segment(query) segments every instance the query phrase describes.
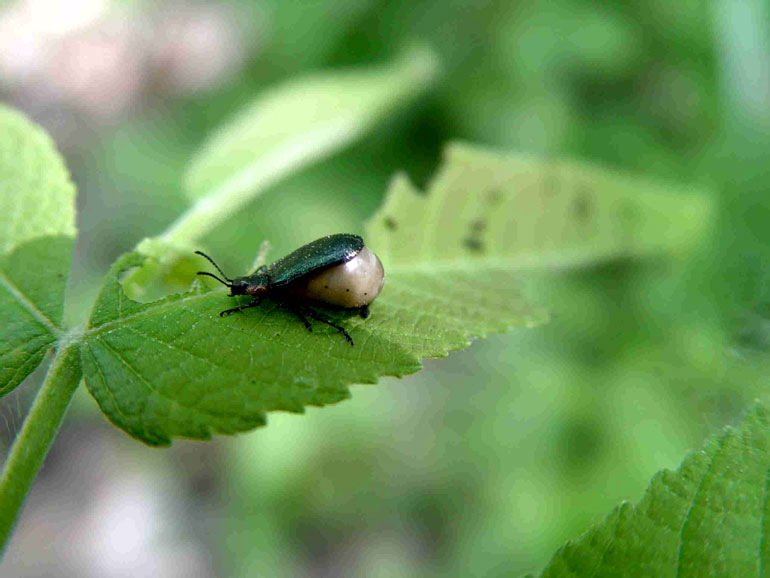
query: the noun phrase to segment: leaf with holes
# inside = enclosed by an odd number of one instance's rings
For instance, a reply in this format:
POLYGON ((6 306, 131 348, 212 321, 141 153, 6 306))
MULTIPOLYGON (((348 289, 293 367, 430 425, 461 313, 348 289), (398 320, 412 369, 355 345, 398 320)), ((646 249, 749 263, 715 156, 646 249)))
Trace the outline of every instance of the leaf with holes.
POLYGON ((630 257, 666 253, 683 254, 698 241, 709 227, 713 206, 709 196, 601 169, 585 163, 548 160, 520 155, 507 155, 462 144, 448 146, 445 162, 426 195, 419 195, 402 177, 397 178, 384 205, 370 223, 368 240, 389 268, 423 269, 459 272, 480 268, 490 270, 550 269, 588 264, 616 257, 630 257))
POLYGON ((656 475, 642 500, 636 505, 624 504, 612 512, 607 518, 576 541, 568 543, 557 552, 541 576, 747 576, 764 575, 770 563, 770 543, 767 539, 767 482, 770 469, 770 413, 766 404, 759 404, 737 429, 728 428, 720 437, 710 440, 701 451, 687 458, 677 472, 663 471, 656 475))
POLYGON ((124 295, 118 279, 124 272, 142 264, 147 257, 135 252, 117 261, 103 287, 80 347, 87 386, 107 416, 129 433, 151 444, 168 444, 174 436, 208 438, 212 432, 235 433, 263 424, 268 410, 301 411, 307 405, 323 405, 347 398, 350 383, 374 383, 382 375, 400 376, 419 370, 421 358, 441 356, 468 345, 471 339, 518 326, 532 326, 544 320, 542 311, 529 305, 521 296, 522 269, 595 261, 615 256, 681 249, 696 239, 709 208, 701 197, 682 197, 589 167, 512 157, 455 145, 426 196, 418 192, 403 178, 395 179, 383 208, 369 224, 367 244, 382 257, 386 268, 385 289, 372 306, 369 320, 334 310, 326 313, 348 329, 356 345, 351 348, 331 327, 316 325, 311 334, 289 313, 269 302, 222 319, 217 313, 249 298, 228 298, 221 288, 210 290, 198 281, 189 292, 149 303, 134 302, 124 295))
POLYGON ((61 326, 64 292, 75 234, 74 219, 74 188, 62 161, 49 138, 21 115, 0 105, 0 394, 5 394, 21 382, 41 361, 46 352, 53 347, 62 331, 61 326))

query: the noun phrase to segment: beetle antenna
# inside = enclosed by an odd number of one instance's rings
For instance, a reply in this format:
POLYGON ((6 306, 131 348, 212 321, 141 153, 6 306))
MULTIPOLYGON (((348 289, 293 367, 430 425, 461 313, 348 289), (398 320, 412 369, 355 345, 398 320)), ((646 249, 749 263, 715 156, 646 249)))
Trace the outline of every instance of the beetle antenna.
POLYGON ((224 285, 230 288, 232 288, 232 284, 231 283, 227 283, 215 275, 211 273, 207 272, 197 272, 197 275, 202 275, 211 277, 215 279, 224 285))
MULTIPOLYGON (((195 251, 195 253, 202 256, 208 260, 219 272, 225 280, 226 279, 229 283, 232 283, 232 279, 229 278, 213 260, 207 255, 200 251, 195 251)), ((223 282, 226 286, 228 284, 223 282)), ((218 281, 222 282, 219 278, 218 281)))

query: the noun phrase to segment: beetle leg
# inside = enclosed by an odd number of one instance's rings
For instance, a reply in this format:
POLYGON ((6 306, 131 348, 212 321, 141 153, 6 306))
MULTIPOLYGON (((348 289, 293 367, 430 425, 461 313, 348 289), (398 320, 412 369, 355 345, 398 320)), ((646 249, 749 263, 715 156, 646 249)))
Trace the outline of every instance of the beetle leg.
POLYGON ((273 299, 274 303, 279 307, 285 309, 297 317, 303 324, 308 331, 312 332, 312 326, 303 313, 296 305, 290 302, 285 301, 281 300, 273 299))
POLYGON ((279 302, 279 306, 285 308, 297 317, 298 317, 308 331, 312 332, 312 327, 310 323, 302 312, 296 307, 286 303, 279 302))
POLYGON ((352 346, 354 345, 353 341, 349 334, 344 328, 325 318, 321 315, 310 308, 306 308, 305 313, 314 319, 318 321, 326 324, 336 329, 341 333, 350 344, 352 346))
POLYGON ((359 313, 360 317, 364 319, 365 319, 369 318, 370 312, 368 305, 365 305, 360 308, 359 313))
POLYGON ((262 299, 261 297, 257 297, 249 303, 230 309, 225 310, 220 312, 219 316, 222 317, 237 312, 241 311, 245 309, 258 306, 261 303, 262 299))

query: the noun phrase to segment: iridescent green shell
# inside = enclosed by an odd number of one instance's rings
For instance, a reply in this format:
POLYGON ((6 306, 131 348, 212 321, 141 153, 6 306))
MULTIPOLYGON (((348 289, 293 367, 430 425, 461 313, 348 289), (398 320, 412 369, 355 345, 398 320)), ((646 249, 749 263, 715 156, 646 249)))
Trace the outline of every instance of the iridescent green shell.
POLYGON ((363 249, 364 243, 361 237, 351 234, 336 234, 323 237, 303 246, 286 256, 270 264, 264 272, 268 275, 270 288, 285 286, 295 280, 311 273, 350 261, 363 249))

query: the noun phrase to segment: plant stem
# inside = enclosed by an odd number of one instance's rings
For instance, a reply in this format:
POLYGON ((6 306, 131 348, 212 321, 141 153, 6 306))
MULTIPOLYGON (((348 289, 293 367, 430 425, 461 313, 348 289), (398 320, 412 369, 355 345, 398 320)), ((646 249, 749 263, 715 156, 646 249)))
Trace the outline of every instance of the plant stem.
POLYGON ((71 344, 61 344, 52 361, 43 384, 37 394, 31 409, 25 420, 21 431, 13 445, 0 479, 0 552, 5 548, 24 501, 51 445, 69 404, 79 384, 82 373, 78 357, 77 345, 71 344))
POLYGON ((362 131, 353 118, 344 116, 295 137, 238 172, 197 201, 170 226, 162 236, 163 240, 170 244, 186 245, 196 241, 236 213, 265 190, 288 175, 322 158, 356 138, 362 131))

